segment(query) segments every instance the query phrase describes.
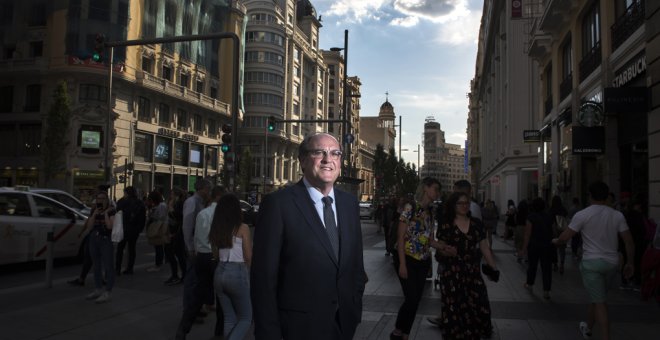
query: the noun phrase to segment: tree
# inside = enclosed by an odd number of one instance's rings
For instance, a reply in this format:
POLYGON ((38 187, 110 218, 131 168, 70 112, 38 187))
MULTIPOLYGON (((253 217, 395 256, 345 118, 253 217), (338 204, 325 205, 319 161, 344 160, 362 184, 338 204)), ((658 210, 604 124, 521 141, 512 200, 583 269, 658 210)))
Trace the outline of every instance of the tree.
POLYGON ((41 148, 45 186, 58 174, 66 170, 66 149, 69 144, 69 125, 71 113, 70 102, 67 91, 67 86, 66 81, 60 81, 53 94, 53 101, 45 121, 45 127, 43 143, 41 148))
POLYGON ((376 149, 374 155, 374 161, 373 166, 374 172, 374 176, 376 180, 375 185, 375 198, 377 202, 380 202, 381 198, 386 196, 384 181, 384 177, 385 173, 384 170, 387 159, 387 155, 382 144, 377 144, 376 149))
POLYGON ((384 166, 384 185, 388 193, 389 194, 393 194, 398 193, 397 178, 396 179, 397 174, 396 170, 398 165, 398 159, 396 155, 394 147, 391 147, 384 166))

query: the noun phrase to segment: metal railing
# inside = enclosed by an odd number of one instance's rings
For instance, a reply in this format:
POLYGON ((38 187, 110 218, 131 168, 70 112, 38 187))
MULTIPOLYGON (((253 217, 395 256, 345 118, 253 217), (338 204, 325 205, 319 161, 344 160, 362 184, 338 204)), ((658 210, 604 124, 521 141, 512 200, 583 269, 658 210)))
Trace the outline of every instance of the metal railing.
POLYGON ((645 22, 645 10, 644 1, 635 1, 627 8, 625 13, 620 17, 616 21, 611 27, 612 41, 612 51, 616 50, 624 42, 645 22))
POLYGON ((567 97, 571 92, 573 87, 572 78, 572 74, 568 74, 561 83, 559 89, 560 97, 560 101, 567 97))
POLYGON ((580 82, 584 81, 602 62, 601 46, 600 41, 581 59, 579 66, 579 70, 580 82))

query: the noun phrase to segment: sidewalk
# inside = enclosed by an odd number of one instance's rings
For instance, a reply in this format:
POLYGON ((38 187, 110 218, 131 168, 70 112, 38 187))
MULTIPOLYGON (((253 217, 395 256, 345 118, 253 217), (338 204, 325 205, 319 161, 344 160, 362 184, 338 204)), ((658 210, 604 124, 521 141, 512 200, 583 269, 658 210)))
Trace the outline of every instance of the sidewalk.
MULTIPOLYGON (((13 340, 34 339, 173 339, 181 313, 181 285, 169 287, 162 284, 169 274, 167 269, 154 273, 146 273, 144 264, 137 267, 135 275, 119 277, 110 302, 99 306, 83 298, 91 289, 92 278, 88 276, 88 286, 84 288, 67 286, 66 281, 71 276, 56 272, 53 288, 43 288, 42 282, 11 288, 0 289, 0 338, 13 340)), ((587 299, 574 261, 567 259, 565 275, 553 275, 552 299, 548 302, 542 298, 539 273, 539 284, 532 293, 522 288, 526 268, 515 262, 511 244, 496 237, 493 250, 502 275, 499 283, 487 282, 495 330, 493 339, 581 339, 576 324, 585 318, 587 299)), ((363 320, 354 339, 386 339, 393 328, 397 312, 402 300, 400 286, 391 263, 391 257, 384 255, 384 242, 381 234, 377 234, 375 225, 365 221, 363 225, 365 267, 370 280, 367 284, 364 299, 363 320)), ((613 289, 609 297, 613 339, 654 339, 660 332, 660 310, 655 302, 641 302, 638 293, 613 289)), ((439 329, 427 322, 426 318, 440 312, 440 293, 434 290, 429 280, 410 339, 441 339, 439 329)), ((188 339, 213 339, 214 316, 208 316, 204 324, 194 326, 188 339)))

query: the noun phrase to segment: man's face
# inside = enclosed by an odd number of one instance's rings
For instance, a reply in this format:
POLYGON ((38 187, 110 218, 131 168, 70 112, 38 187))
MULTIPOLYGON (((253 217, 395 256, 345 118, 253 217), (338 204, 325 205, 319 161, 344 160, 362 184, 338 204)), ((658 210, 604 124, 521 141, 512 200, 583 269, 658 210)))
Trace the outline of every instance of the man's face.
POLYGON ((326 135, 318 135, 310 141, 307 152, 302 165, 305 177, 314 187, 320 187, 328 184, 333 185, 340 173, 341 155, 341 150, 337 140, 330 136, 326 135))

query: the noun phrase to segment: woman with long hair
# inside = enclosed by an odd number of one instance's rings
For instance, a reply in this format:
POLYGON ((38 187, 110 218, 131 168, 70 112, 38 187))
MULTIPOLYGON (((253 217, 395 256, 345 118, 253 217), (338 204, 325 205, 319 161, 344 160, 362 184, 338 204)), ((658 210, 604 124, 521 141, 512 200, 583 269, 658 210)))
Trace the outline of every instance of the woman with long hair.
MULTIPOLYGON (((163 200, 162 194, 158 191, 154 189, 147 197, 147 208, 149 209, 147 226, 148 225, 155 221, 166 223, 167 221, 167 204, 163 200)), ((154 244, 155 258, 154 266, 147 268, 147 272, 159 272, 164 261, 164 244, 154 244)))
POLYGON ((251 263, 252 253, 252 247, 249 228, 242 220, 242 213, 238 198, 232 194, 226 194, 220 198, 217 204, 209 233, 209 238, 214 256, 218 261, 214 276, 214 285, 215 291, 219 296, 224 316, 224 338, 228 340, 242 340, 248 331, 252 321, 252 309, 250 295, 249 268, 251 263))
POLYGON ((440 322, 443 339, 473 339, 490 338, 492 332, 491 313, 487 290, 481 274, 481 262, 482 256, 493 272, 497 271, 493 256, 485 233, 480 221, 469 217, 470 205, 470 197, 464 192, 454 192, 448 199, 445 205, 444 223, 438 228, 439 251, 444 255, 440 258, 443 262, 440 282, 442 301, 442 310, 440 322))
POLYGON ((404 301, 398 312, 394 330, 390 335, 390 339, 408 339, 417 311, 431 263, 431 247, 434 242, 433 237, 435 226, 434 202, 439 196, 441 184, 436 178, 426 177, 420 183, 417 193, 417 202, 407 203, 401 213, 397 229, 396 253, 394 257, 394 266, 401 284, 404 296, 404 301))
POLYGON ((114 256, 114 247, 111 240, 111 232, 113 227, 115 211, 110 204, 109 198, 107 192, 99 191, 96 196, 96 207, 86 222, 86 228, 92 228, 89 238, 89 252, 92 259, 95 286, 95 290, 86 296, 86 299, 93 300, 97 303, 103 303, 108 301, 115 281, 115 272, 113 264, 114 256), (102 289, 105 284, 105 290, 102 289))
POLYGON ((170 236, 170 242, 164 245, 165 256, 170 265, 171 273, 170 277, 163 283, 166 285, 173 285, 181 283, 185 274, 186 256, 185 247, 183 239, 182 227, 183 219, 183 203, 187 197, 184 191, 178 187, 174 187, 171 192, 168 202, 168 225, 170 236), (179 271, 181 274, 179 277, 179 271))

